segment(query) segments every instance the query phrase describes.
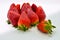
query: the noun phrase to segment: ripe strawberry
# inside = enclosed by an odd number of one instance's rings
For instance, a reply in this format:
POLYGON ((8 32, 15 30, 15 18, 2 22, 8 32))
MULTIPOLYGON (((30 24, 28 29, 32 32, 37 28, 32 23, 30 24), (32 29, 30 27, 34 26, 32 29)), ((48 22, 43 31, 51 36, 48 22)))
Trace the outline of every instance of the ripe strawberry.
POLYGON ((41 6, 39 6, 36 11, 37 16, 38 14, 39 20, 40 22, 44 20, 46 17, 46 15, 44 11, 41 6))
POLYGON ((52 25, 51 20, 46 20, 48 21, 43 20, 45 21, 40 22, 37 27, 39 31, 46 33, 50 33, 51 35, 52 31, 52 28, 56 28, 56 27, 52 25))
POLYGON ((10 6, 10 10, 11 9, 15 7, 15 4, 13 2, 10 6))
POLYGON ((34 12, 30 9, 28 9, 27 12, 27 14, 31 21, 31 25, 34 26, 37 24, 38 24, 39 20, 38 16, 34 13, 36 12, 34 12))
POLYGON ((25 11, 26 12, 29 7, 31 10, 31 7, 29 3, 25 3, 22 5, 21 12, 25 11))
POLYGON ((20 16, 21 15, 14 11, 9 11, 7 15, 8 19, 13 26, 17 26, 17 23, 20 16))
POLYGON ((19 12, 15 4, 13 2, 10 7, 9 11, 13 11, 19 13, 19 12))
POLYGON ((18 10, 20 14, 21 9, 20 11, 20 4, 17 4, 16 7, 18 10))
POLYGON ((30 20, 27 15, 25 11, 23 11, 20 16, 19 20, 18 21, 18 28, 24 31, 26 31, 29 27, 30 29, 30 20))
POLYGON ((33 3, 31 7, 34 12, 36 12, 37 6, 34 4, 33 3))

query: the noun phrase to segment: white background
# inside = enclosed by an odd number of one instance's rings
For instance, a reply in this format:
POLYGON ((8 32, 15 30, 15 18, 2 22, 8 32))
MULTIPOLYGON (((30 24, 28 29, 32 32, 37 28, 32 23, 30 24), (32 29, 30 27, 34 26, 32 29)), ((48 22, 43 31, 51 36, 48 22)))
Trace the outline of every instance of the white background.
POLYGON ((0 40, 60 40, 60 0, 0 0, 0 40), (45 34, 38 31, 37 28, 33 28, 31 29, 26 32, 19 31, 12 27, 12 25, 8 25, 6 22, 7 18, 7 13, 11 4, 13 3, 17 4, 21 4, 21 5, 25 2, 27 2, 31 4, 34 3, 38 6, 42 6, 45 12, 47 17, 45 18, 47 19, 51 19, 53 23, 54 26, 55 24, 56 28, 55 30, 54 28, 54 33, 53 31, 52 35, 45 34))

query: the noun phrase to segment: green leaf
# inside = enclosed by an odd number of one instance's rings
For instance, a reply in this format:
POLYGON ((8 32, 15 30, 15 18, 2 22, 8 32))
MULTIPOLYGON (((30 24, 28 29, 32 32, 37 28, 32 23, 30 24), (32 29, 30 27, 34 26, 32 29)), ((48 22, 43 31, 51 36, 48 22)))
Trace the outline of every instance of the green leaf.
POLYGON ((48 24, 48 22, 43 22, 46 24, 48 24))
POLYGON ((53 28, 57 28, 56 27, 52 25, 53 28))
POLYGON ((51 34, 52 34, 53 31, 52 30, 48 30, 48 33, 51 34))
POLYGON ((24 25, 20 25, 19 27, 18 25, 18 30, 22 30, 25 31, 29 29, 24 25))
POLYGON ((30 25, 35 27, 36 25, 37 24, 32 24, 30 25))
POLYGON ((33 23, 30 25, 35 27, 38 23, 39 25, 39 20, 38 22, 33 23))
POLYGON ((47 20, 49 21, 45 22, 46 24, 45 29, 49 32, 47 33, 52 34, 53 30, 52 32, 52 28, 56 28, 56 27, 52 25, 51 20, 47 20))
POLYGON ((6 23, 11 24, 9 20, 6 21, 8 22, 6 23))
POLYGON ((47 25, 46 24, 45 29, 49 32, 47 33, 52 34, 53 30, 52 32, 51 26, 47 25))
POLYGON ((52 24, 50 19, 47 21, 51 24, 52 24))
POLYGON ((28 28, 24 27, 23 26, 24 30, 23 28, 24 31, 28 30, 28 28))
POLYGON ((50 28, 46 25, 45 28, 47 30, 50 28))

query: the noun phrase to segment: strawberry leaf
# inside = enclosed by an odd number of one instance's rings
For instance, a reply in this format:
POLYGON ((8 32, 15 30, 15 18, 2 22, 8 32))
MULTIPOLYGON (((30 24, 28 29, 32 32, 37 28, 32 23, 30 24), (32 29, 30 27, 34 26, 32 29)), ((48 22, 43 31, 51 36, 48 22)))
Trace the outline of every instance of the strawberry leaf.
POLYGON ((22 30, 25 31, 29 29, 24 25, 20 25, 19 27, 18 25, 18 30, 22 30))
POLYGON ((39 20, 38 22, 33 23, 30 25, 35 27, 38 23, 39 25, 39 20))
POLYGON ((56 27, 52 25, 53 28, 57 28, 56 27))
POLYGON ((49 20, 44 23, 46 24, 45 29, 49 32, 47 33, 52 34, 53 30, 52 32, 52 28, 56 28, 57 27, 53 26, 51 20, 49 20))
POLYGON ((9 20, 6 21, 8 22, 6 23, 11 24, 9 20))
POLYGON ((47 21, 51 24, 52 24, 50 19, 47 21))

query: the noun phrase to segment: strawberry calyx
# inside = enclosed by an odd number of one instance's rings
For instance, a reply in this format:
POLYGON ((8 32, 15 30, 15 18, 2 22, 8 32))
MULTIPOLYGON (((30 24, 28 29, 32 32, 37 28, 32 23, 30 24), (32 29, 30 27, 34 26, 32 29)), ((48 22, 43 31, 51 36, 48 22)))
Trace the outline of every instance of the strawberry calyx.
POLYGON ((47 20, 49 21, 43 22, 46 24, 45 29, 45 31, 46 29, 48 33, 51 34, 52 34, 53 31, 52 30, 53 28, 57 28, 53 25, 52 24, 51 20, 47 20))
POLYGON ((28 29, 25 25, 21 25, 17 27, 19 31, 20 30, 24 30, 23 31, 29 30, 28 29))
POLYGON ((9 20, 6 21, 8 22, 6 23, 11 24, 9 20))
POLYGON ((31 26, 34 26, 35 27, 38 23, 39 25, 39 21, 36 22, 31 24, 31 26))

